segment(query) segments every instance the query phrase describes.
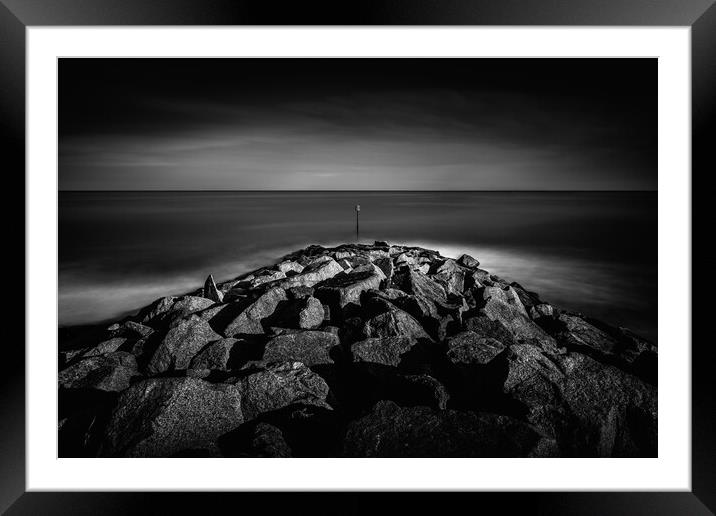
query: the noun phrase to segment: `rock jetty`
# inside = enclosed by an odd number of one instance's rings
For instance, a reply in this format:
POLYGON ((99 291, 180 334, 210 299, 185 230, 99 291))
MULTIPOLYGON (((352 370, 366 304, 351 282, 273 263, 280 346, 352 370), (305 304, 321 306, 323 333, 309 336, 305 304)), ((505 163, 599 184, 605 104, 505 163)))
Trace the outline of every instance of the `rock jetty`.
POLYGON ((348 244, 332 248, 313 245, 284 257, 280 262, 218 285, 210 274, 203 287, 187 295, 164 297, 111 326, 60 329, 59 388, 59 456, 141 457, 654 457, 657 452, 657 346, 629 331, 546 303, 535 293, 481 269, 478 259, 465 255, 451 260, 432 250, 377 242, 372 245, 348 244))

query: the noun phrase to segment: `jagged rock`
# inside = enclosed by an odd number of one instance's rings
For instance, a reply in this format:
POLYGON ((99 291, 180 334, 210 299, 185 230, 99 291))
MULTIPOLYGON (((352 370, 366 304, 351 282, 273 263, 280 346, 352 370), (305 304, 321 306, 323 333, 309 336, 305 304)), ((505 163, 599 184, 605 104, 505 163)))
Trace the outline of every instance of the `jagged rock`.
POLYGON ((203 297, 191 296, 183 296, 179 297, 171 296, 161 298, 139 312, 136 318, 139 323, 146 324, 153 326, 166 324, 173 320, 182 318, 195 312, 205 309, 214 304, 212 300, 203 297))
POLYGON ((104 355, 85 358, 59 372, 58 381, 60 387, 71 389, 95 389, 106 391, 118 392, 128 388, 132 380, 140 376, 137 370, 137 364, 133 355, 126 352, 115 352, 104 355))
POLYGON ((345 439, 344 454, 348 457, 501 457, 552 456, 556 451, 554 441, 547 438, 530 426, 507 416, 483 413, 463 412, 452 410, 435 411, 426 407, 401 407, 390 401, 380 401, 368 415, 350 424, 345 439))
POLYGON ((481 311, 489 318, 498 321, 518 340, 530 342, 537 342, 545 349, 556 350, 556 341, 530 319, 518 295, 512 287, 505 289, 498 287, 485 287, 483 294, 485 305, 481 311))
POLYGON ((506 349, 506 345, 496 339, 488 337, 482 337, 476 333, 471 331, 464 331, 446 340, 447 348, 447 357, 452 363, 461 364, 487 364, 506 349))
POLYGON ((324 304, 337 309, 343 309, 348 303, 360 304, 360 296, 362 292, 371 289, 378 289, 385 276, 379 268, 371 265, 370 267, 362 270, 355 270, 350 273, 338 275, 317 285, 315 294, 324 304))
POLYGON ((331 408, 326 401, 329 391, 329 387, 322 378, 300 362, 286 362, 273 365, 264 370, 250 375, 240 380, 236 384, 242 392, 242 406, 245 419, 250 420, 263 413, 273 411, 297 402, 327 408, 331 408))
POLYGON ((547 434, 557 437, 563 456, 654 456, 656 452, 656 420, 657 414, 656 389, 617 368, 599 363, 584 355, 574 353, 564 356, 546 354, 536 346, 521 344, 510 348, 508 357, 509 371, 504 387, 505 391, 528 408, 527 419, 547 434))
POLYGON ((434 278, 444 286, 446 291, 447 292, 460 295, 464 291, 466 273, 460 265, 459 266, 455 260, 448 259, 437 268, 434 278))
POLYGON ((287 260, 277 264, 277 269, 285 275, 290 272, 299 273, 303 271, 304 267, 300 264, 294 261, 287 260))
POLYGON ((328 279, 343 271, 343 268, 331 257, 325 256, 319 260, 315 260, 307 264, 301 273, 289 277, 278 282, 278 285, 284 289, 297 286, 312 286, 328 279))
POLYGON ((506 346, 510 346, 517 343, 517 341, 511 332, 507 329, 503 323, 497 320, 493 320, 484 315, 477 315, 479 316, 465 318, 463 325, 466 331, 471 331, 484 338, 493 338, 501 342, 506 346))
POLYGON ((240 334, 260 334, 264 332, 262 321, 272 315, 281 301, 287 300, 286 292, 281 288, 275 287, 270 289, 261 295, 227 326, 224 331, 224 335, 229 336, 234 336, 240 334))
POLYGON ((554 309, 551 305, 544 303, 533 305, 529 310, 529 314, 532 319, 536 321, 543 318, 550 319, 554 319, 556 314, 554 309))
POLYGON ((189 316, 170 328, 166 335, 154 353, 147 366, 147 371, 151 374, 157 374, 165 371, 187 369, 193 357, 210 342, 223 338, 216 333, 206 321, 196 316, 189 316))
POLYGON ((331 356, 332 351, 340 344, 339 338, 332 333, 321 331, 303 331, 294 333, 284 334, 273 338, 266 343, 263 360, 267 362, 284 362, 288 361, 295 362, 300 362, 310 367, 319 364, 331 364, 335 361, 331 356))
POLYGON ((149 457, 167 457, 176 455, 186 450, 213 447, 215 439, 244 422, 242 410, 242 392, 238 386, 227 384, 212 384, 200 379, 187 378, 151 378, 135 384, 121 394, 105 433, 106 437, 100 454, 106 456, 149 457))
POLYGON ((255 289, 260 286, 266 284, 277 282, 287 277, 285 273, 279 270, 278 271, 272 270, 265 270, 248 281, 248 288, 255 289))
POLYGON ((288 302, 283 304, 282 308, 270 319, 272 324, 277 327, 307 329, 313 329, 317 328, 323 323, 325 314, 323 306, 319 300, 311 296, 299 299, 293 299, 288 302))
POLYGON ((130 339, 123 337, 115 337, 108 340, 101 342, 92 348, 83 353, 83 357, 88 357, 102 355, 118 351, 130 341, 130 339))
POLYGON ((196 370, 216 370, 225 371, 230 369, 231 358, 232 350, 239 340, 234 338, 223 338, 210 343, 192 358, 189 368, 196 370))
POLYGON ((215 302, 221 303, 223 300, 223 292, 219 291, 215 283, 213 276, 210 274, 207 278, 204 285, 203 290, 202 296, 215 302))
POLYGON ((516 293, 525 309, 529 311, 533 306, 542 304, 542 302, 537 294, 533 292, 526 290, 523 286, 516 282, 511 282, 510 286, 516 293))
POLYGON ((151 327, 129 320, 119 324, 113 324, 108 329, 111 338, 118 338, 120 337, 130 339, 138 339, 147 337, 155 331, 151 327))
POLYGON ((298 286, 294 287, 290 287, 285 291, 290 299, 304 299, 313 296, 315 290, 311 287, 303 286, 298 286))
POLYGON ((421 325, 411 316, 407 313, 399 309, 395 309, 388 312, 383 313, 365 321, 362 328, 362 334, 367 338, 407 337, 410 338, 432 340, 421 325))
POLYGON ((365 362, 381 364, 396 367, 400 365, 402 356, 413 348, 417 341, 415 338, 400 336, 395 337, 377 338, 370 338, 354 343, 351 348, 354 361, 359 362, 365 362))
POLYGON ((478 260, 467 254, 462 254, 457 260, 458 264, 468 268, 475 269, 479 267, 480 263, 478 260))

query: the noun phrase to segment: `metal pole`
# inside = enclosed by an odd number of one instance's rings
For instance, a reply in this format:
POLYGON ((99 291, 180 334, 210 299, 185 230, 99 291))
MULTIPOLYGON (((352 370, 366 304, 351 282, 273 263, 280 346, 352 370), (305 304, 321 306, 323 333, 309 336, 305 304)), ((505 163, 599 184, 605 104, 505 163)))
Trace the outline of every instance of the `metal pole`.
POLYGON ((356 213, 356 239, 358 242, 359 238, 359 221, 360 205, 356 205, 355 207, 356 213))

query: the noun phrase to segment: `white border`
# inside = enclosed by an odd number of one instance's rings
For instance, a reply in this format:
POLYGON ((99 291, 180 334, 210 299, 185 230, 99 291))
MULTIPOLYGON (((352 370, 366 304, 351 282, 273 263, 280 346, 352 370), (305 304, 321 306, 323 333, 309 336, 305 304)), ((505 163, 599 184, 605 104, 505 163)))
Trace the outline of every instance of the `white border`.
POLYGON ((394 490, 690 490, 690 97, 690 29, 683 27, 661 28, 501 28, 226 28, 57 28, 31 27, 27 34, 27 260, 27 490, 271 490, 394 490), (659 343, 659 459, 111 459, 58 459, 56 445, 56 359, 53 342, 56 338, 57 228, 56 61, 59 56, 408 56, 515 57, 530 56, 591 57, 622 56, 659 57, 659 343))

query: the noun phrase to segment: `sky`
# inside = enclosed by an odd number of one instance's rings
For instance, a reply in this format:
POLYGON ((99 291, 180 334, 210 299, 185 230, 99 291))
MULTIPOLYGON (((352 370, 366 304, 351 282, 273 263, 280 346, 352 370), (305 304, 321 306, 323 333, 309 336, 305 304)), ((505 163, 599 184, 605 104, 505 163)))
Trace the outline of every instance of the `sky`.
POLYGON ((62 58, 59 65, 59 190, 657 190, 657 59, 568 59, 376 58, 99 59, 62 58))

